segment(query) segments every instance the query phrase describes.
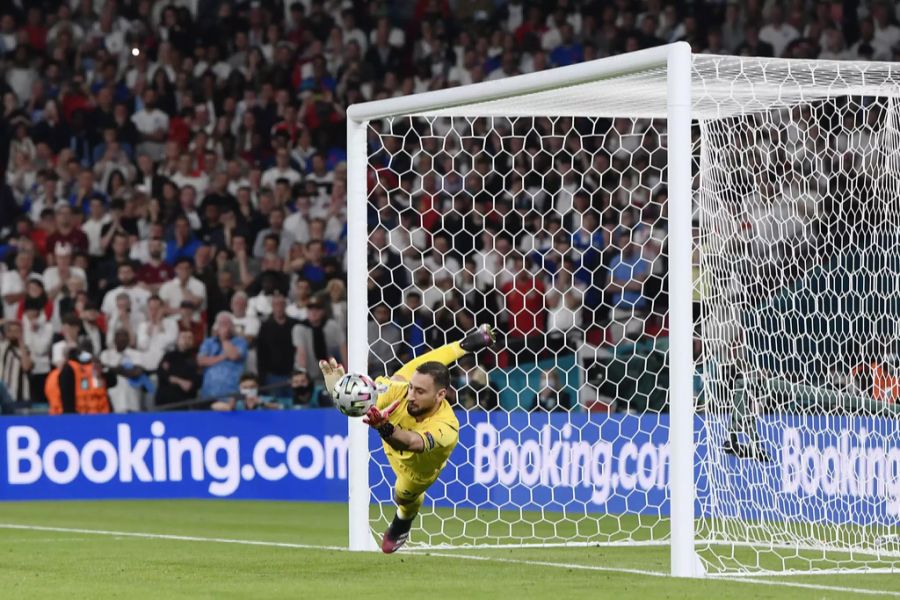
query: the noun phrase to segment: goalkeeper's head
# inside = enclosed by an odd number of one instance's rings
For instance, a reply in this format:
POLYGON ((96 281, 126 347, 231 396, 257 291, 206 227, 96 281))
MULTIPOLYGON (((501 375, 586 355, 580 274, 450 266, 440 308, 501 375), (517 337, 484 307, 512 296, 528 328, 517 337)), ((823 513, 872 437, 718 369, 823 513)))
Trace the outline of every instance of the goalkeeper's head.
POLYGON ((444 364, 434 361, 430 361, 419 365, 410 377, 407 398, 407 413, 414 417, 426 417, 436 412, 446 397, 450 383, 450 371, 444 364))

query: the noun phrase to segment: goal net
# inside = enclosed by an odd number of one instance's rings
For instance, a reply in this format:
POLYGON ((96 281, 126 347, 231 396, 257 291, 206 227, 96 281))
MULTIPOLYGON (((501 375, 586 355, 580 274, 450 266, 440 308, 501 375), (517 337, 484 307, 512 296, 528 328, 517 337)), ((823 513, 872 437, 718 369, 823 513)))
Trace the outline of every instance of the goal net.
MULTIPOLYGON (((900 109, 896 76, 889 65, 690 56, 690 108, 674 120, 672 53, 675 45, 518 78, 351 107, 348 138, 350 223, 350 369, 389 375, 405 361, 487 322, 500 331, 498 346, 454 366, 451 399, 460 421, 459 444, 428 497, 411 535, 411 546, 677 544, 692 557, 684 575, 836 570, 891 570, 900 566, 900 435, 894 401, 900 393, 900 250, 900 109), (687 472, 673 458, 688 455, 687 472)), ((351 540, 380 535, 394 514, 392 473, 377 437, 351 422, 351 540)))

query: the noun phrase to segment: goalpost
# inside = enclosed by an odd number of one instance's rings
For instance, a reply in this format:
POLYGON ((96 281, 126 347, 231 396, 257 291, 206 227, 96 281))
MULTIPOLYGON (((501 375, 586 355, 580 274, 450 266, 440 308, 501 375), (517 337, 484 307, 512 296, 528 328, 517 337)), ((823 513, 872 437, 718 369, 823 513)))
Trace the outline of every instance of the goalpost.
MULTIPOLYGON (((900 441, 892 395, 900 393, 885 352, 900 338, 900 250, 900 89, 892 65, 691 55, 688 44, 678 43, 572 66, 469 86, 366 103, 348 108, 348 222, 349 370, 388 374, 405 357, 487 321, 504 333, 498 348, 479 357, 487 373, 467 362, 455 369, 460 441, 412 532, 411 545, 669 545, 673 576, 850 570, 891 571, 900 567, 900 441)), ((369 550, 393 513, 390 470, 379 443, 359 420, 348 421, 350 549, 369 550)))

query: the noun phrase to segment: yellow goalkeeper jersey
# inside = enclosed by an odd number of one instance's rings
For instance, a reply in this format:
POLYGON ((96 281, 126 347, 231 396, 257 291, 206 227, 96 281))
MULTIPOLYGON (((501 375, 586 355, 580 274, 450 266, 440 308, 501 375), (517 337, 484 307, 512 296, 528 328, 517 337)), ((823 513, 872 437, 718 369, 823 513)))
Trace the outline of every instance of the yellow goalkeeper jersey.
POLYGON ((382 410, 398 399, 400 403, 388 420, 397 427, 417 433, 422 437, 425 450, 420 453, 396 450, 384 443, 384 450, 394 471, 399 475, 403 475, 419 483, 429 483, 435 481, 446 463, 458 441, 459 422, 450 406, 445 400, 435 414, 419 422, 407 412, 407 399, 408 383, 391 380, 385 377, 378 377, 377 382, 388 386, 387 390, 377 398, 377 407, 382 410))

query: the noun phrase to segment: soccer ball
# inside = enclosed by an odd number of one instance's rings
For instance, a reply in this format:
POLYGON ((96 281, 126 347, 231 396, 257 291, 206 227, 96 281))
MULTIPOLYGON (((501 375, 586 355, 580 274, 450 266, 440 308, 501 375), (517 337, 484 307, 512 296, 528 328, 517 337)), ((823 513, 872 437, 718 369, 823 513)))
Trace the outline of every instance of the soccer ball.
POLYGON ((364 374, 349 373, 340 378, 332 391, 332 396, 335 406, 344 414, 349 417, 359 417, 364 415, 370 407, 375 405, 378 394, 378 386, 371 378, 364 374))

